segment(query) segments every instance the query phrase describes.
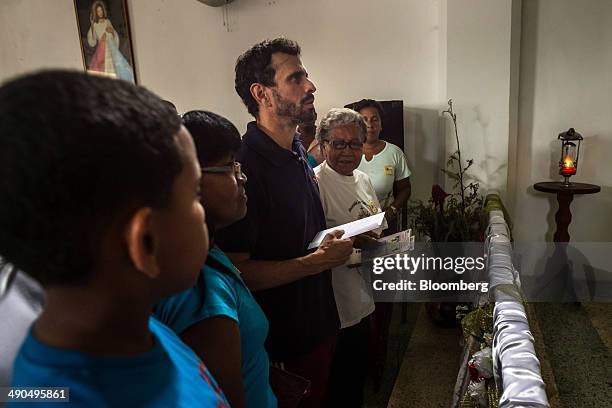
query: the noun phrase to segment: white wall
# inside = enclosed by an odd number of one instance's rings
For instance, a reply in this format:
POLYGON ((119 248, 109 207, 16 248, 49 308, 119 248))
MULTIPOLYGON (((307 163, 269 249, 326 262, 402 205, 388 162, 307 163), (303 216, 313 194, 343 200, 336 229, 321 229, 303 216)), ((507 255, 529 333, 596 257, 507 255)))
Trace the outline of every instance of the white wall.
POLYGON ((55 0, 51 2, 47 0, 0 0, 0 81, 25 72, 43 67, 77 68, 82 69, 83 65, 77 32, 76 17, 73 0, 55 0))
MULTIPOLYGON (((308 0, 237 0, 229 6, 229 31, 224 25, 223 8, 212 8, 193 0, 128 0, 138 81, 164 98, 175 102, 179 110, 206 108, 227 116, 241 131, 250 118, 233 88, 233 66, 238 55, 259 40, 284 35, 299 42, 303 50, 303 60, 317 87, 317 109, 320 116, 330 108, 366 97, 378 99, 402 99, 405 107, 405 145, 413 176, 415 196, 428 198, 432 182, 439 173, 438 111, 445 99, 445 83, 439 79, 444 72, 444 28, 440 20, 447 0, 308 0)), ((1 0, 0 10, 2 26, 0 80, 35 68, 56 66, 82 68, 72 0, 1 0)))
POLYGON ((378 99, 403 99, 405 108, 405 144, 409 162, 415 173, 414 182, 415 196, 428 197, 433 178, 438 172, 438 129, 437 110, 441 103, 439 73, 444 62, 440 60, 439 52, 441 40, 439 10, 444 1, 402 0, 371 1, 283 0, 237 0, 229 6, 229 33, 223 25, 223 9, 206 7, 194 1, 182 1, 183 8, 171 7, 171 3, 158 0, 133 0, 132 5, 133 30, 139 37, 135 42, 136 58, 141 68, 141 82, 175 102, 181 110, 207 107, 227 116, 241 128, 251 119, 233 89, 233 67, 237 56, 257 41, 282 35, 297 40, 303 48, 303 60, 317 87, 317 109, 320 116, 329 109, 366 97, 378 99), (161 37, 176 40, 180 46, 175 46, 172 41, 152 42, 148 38, 161 37))
MULTIPOLYGON (((229 32, 224 24, 223 8, 209 8, 194 0, 129 0, 134 50, 139 82, 177 104, 179 110, 207 108, 228 116, 241 130, 250 118, 233 89, 233 67, 236 57, 254 42, 282 34, 299 41, 303 48, 303 60, 317 86, 317 106, 319 113, 362 97, 405 100, 405 145, 414 176, 415 197, 428 198, 432 182, 439 182, 440 159, 444 157, 445 140, 438 115, 448 97, 454 97, 465 158, 476 159, 476 173, 486 185, 511 194, 506 199, 515 223, 515 236, 521 240, 543 240, 553 235, 556 204, 552 197, 533 192, 534 182, 556 179, 556 135, 572 126, 585 135, 577 180, 603 185, 601 194, 576 198, 573 204, 572 240, 611 240, 612 166, 608 158, 612 153, 612 47, 612 1, 530 0, 522 2, 522 14, 515 15, 519 0, 308 0, 237 0, 229 6, 229 32), (520 50, 520 73, 513 69, 517 62, 520 50)), ((1 0, 0 5, 0 80, 37 68, 60 67, 82 69, 73 0, 1 0)))
MULTIPOLYGON (((474 164, 469 172, 479 181, 483 193, 488 189, 497 189, 506 199, 510 123, 511 53, 512 0, 449 0, 447 12, 447 75, 446 79, 447 97, 453 99, 453 110, 457 114, 458 128, 463 160, 474 159, 474 164)), ((447 122, 449 132, 446 145, 449 152, 456 151, 456 141, 451 122, 447 122)))
POLYGON ((557 164, 560 152, 557 134, 573 127, 585 137, 581 147, 578 174, 571 180, 601 185, 602 190, 598 195, 576 196, 571 207, 573 218, 570 228, 571 241, 612 241, 612 119, 612 14, 612 2, 605 0, 587 0, 578 2, 571 0, 529 0, 523 2, 520 85, 519 126, 516 156, 517 163, 516 202, 513 212, 516 240, 535 241, 551 240, 555 230, 554 215, 558 207, 553 195, 534 192, 533 184, 540 181, 560 180, 557 164))

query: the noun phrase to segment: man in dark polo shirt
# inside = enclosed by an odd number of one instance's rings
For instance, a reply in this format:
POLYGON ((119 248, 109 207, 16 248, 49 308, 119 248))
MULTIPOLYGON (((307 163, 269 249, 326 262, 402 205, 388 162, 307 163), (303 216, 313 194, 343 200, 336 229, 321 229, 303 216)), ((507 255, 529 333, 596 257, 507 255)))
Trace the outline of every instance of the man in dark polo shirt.
POLYGON ((295 42, 282 38, 257 43, 239 57, 236 66, 235 88, 256 121, 249 123, 238 159, 249 179, 245 186, 248 195, 247 216, 241 221, 219 232, 218 242, 234 262, 265 312, 270 324, 270 331, 266 345, 272 361, 282 363, 286 369, 311 380, 311 396, 305 400, 303 406, 319 407, 323 405, 329 374, 329 370, 339 324, 331 282, 330 268, 343 264, 352 253, 352 241, 341 237, 341 231, 328 235, 320 247, 313 252, 307 250, 307 246, 318 232, 326 228, 325 219, 314 174, 308 164, 306 153, 296 134, 296 125, 314 120, 314 86, 300 60, 300 48, 295 42))

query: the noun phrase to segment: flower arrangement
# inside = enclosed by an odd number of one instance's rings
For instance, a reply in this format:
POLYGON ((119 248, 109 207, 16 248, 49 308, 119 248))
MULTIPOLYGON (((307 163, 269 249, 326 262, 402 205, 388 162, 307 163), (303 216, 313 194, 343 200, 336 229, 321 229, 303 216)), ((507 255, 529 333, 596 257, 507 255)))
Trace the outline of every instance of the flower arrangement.
POLYGON ((486 304, 464 315, 467 310, 457 307, 457 313, 462 316, 461 325, 465 342, 472 356, 467 362, 467 367, 463 367, 470 379, 460 403, 460 408, 498 408, 499 397, 493 376, 492 344, 493 340, 493 304, 486 304))
POLYGON ((421 200, 414 200, 409 203, 409 217, 412 228, 423 236, 428 236, 432 242, 459 242, 478 241, 482 240, 481 215, 483 200, 478 192, 479 184, 472 181, 468 183, 471 178, 467 172, 474 162, 471 158, 464 163, 462 159, 457 126, 457 115, 453 112, 452 99, 448 101, 448 109, 443 111, 443 115, 449 115, 453 123, 457 146, 457 150, 450 155, 446 164, 446 168, 442 170, 446 176, 455 182, 452 193, 445 192, 439 184, 432 185, 432 196, 426 203, 421 200))

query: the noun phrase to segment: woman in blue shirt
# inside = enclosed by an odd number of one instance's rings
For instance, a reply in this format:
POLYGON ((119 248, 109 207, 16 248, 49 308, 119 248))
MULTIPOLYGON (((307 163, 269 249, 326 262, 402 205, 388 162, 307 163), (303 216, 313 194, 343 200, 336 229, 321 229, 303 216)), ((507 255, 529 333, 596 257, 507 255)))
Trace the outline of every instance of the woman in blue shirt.
POLYGON ((160 320, 169 326, 199 355, 220 385, 232 407, 266 408, 278 406, 269 383, 269 360, 263 345, 268 333, 268 321, 241 278, 240 273, 226 256, 214 243, 214 232, 245 217, 247 196, 243 187, 247 180, 235 158, 241 143, 238 131, 228 120, 211 112, 191 111, 183 115, 183 123, 190 132, 194 140, 202 173, 201 186, 201 202, 206 210, 211 246, 208 257, 195 286, 179 294, 163 300, 155 308, 154 312, 160 320))

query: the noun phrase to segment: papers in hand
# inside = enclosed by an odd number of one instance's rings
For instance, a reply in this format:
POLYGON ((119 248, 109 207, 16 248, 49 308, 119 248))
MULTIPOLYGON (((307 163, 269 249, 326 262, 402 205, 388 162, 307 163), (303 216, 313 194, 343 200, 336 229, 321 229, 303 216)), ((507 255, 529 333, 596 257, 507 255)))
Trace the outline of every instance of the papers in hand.
POLYGON ((345 224, 324 230, 318 233, 308 247, 310 249, 318 247, 324 239, 325 235, 335 230, 343 230, 344 234, 341 238, 349 238, 381 227, 383 222, 385 213, 381 211, 380 213, 364 218, 345 224))
POLYGON ((355 250, 353 254, 346 264, 349 268, 363 265, 368 263, 379 257, 386 257, 404 253, 414 250, 415 236, 411 234, 411 228, 377 240, 377 245, 363 250, 355 250))

